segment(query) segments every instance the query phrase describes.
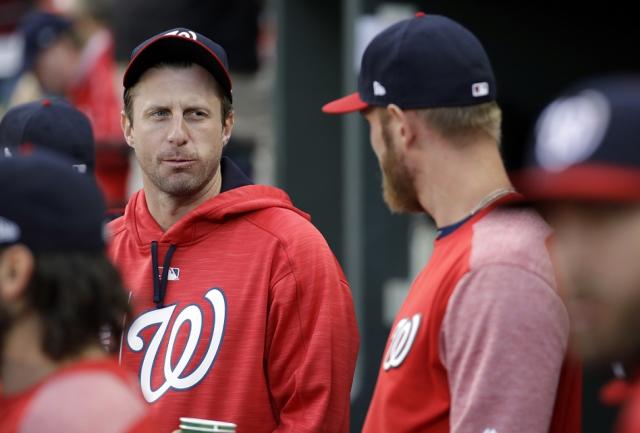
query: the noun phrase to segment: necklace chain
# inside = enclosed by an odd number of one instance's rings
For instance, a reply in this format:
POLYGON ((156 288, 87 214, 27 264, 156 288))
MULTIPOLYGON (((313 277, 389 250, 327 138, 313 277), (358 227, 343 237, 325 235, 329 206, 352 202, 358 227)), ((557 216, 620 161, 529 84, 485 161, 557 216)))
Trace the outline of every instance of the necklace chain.
POLYGON ((505 187, 493 191, 487 195, 473 208, 469 214, 470 217, 476 214, 476 213, 495 201, 504 196, 516 191, 511 187, 505 187))

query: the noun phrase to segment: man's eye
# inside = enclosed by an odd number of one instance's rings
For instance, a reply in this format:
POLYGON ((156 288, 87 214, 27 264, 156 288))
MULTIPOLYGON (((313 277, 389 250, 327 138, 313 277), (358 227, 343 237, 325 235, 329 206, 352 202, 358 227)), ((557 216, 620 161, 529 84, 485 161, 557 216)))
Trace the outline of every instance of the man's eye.
POLYGON ((163 118, 168 116, 169 115, 169 111, 167 110, 156 110, 151 113, 151 116, 155 118, 163 118))
POLYGON ((189 112, 188 111, 187 115, 189 118, 196 119, 203 119, 207 117, 209 117, 208 116, 207 112, 200 110, 194 110, 189 112))

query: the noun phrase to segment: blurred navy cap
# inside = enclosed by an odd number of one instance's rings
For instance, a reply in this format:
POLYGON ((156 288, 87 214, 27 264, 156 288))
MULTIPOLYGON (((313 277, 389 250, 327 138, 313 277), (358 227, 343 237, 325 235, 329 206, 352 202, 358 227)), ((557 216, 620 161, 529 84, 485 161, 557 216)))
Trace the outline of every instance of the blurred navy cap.
POLYGON ((132 52, 130 60, 123 77, 123 84, 126 89, 134 86, 146 70, 161 62, 182 61, 189 61, 199 65, 209 71, 220 85, 227 96, 232 100, 232 84, 230 76, 227 55, 223 47, 201 34, 185 28, 175 28, 161 33, 146 40, 136 47, 132 52))
POLYGON ((7 158, 0 157, 0 245, 23 244, 35 252, 64 252, 103 251, 105 246, 105 205, 99 189, 92 176, 83 176, 70 167, 70 162, 57 155, 44 151, 37 151, 30 155, 7 158))
POLYGON ((352 94, 326 104, 323 108, 324 113, 339 114, 362 110, 370 106, 386 106, 393 103, 404 109, 411 109, 475 105, 496 99, 496 84, 490 61, 480 41, 468 30, 457 22, 443 16, 418 13, 415 17, 401 21, 389 27, 374 38, 365 49, 358 78, 358 91, 352 94))
POLYGON ((516 187, 530 200, 575 200, 620 202, 640 201, 640 145, 638 141, 640 134, 640 76, 615 76, 588 79, 573 86, 546 107, 538 119, 526 153, 525 168, 513 176, 516 187))
POLYGON ((73 160, 73 165, 81 172, 92 172, 95 164, 95 147, 93 133, 89 119, 82 113, 67 102, 60 99, 44 99, 14 107, 7 112, 0 122, 0 150, 7 156, 19 153, 22 145, 41 147, 60 153, 73 160))
POLYGON ((62 16, 45 12, 38 11, 27 15, 21 22, 19 26, 19 30, 23 35, 25 43, 24 48, 24 55, 23 72, 32 67, 38 53, 52 45, 58 38, 61 34, 71 28, 71 21, 62 16))

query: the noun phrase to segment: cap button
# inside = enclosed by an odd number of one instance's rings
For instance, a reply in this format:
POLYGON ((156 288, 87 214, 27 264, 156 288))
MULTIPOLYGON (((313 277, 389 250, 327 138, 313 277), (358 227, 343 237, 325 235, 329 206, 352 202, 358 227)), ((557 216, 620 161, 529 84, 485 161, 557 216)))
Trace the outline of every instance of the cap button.
POLYGON ((425 16, 427 14, 424 12, 420 11, 416 13, 415 16, 416 17, 418 18, 421 17, 425 16))
POLYGON ((42 106, 47 107, 51 105, 51 100, 49 99, 43 99, 41 103, 42 103, 42 106))
POLYGON ((21 155, 28 156, 32 154, 34 150, 34 145, 30 142, 23 142, 19 147, 19 152, 21 155))

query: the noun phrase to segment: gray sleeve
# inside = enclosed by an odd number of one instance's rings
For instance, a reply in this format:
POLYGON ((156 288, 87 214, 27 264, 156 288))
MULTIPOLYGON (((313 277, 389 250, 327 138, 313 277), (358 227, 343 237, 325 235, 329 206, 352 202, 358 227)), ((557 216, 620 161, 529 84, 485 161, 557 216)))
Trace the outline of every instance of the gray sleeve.
POLYGON ((463 277, 451 296, 442 325, 440 339, 440 357, 448 373, 451 398, 450 424, 452 433, 547 433, 551 421, 559 377, 567 347, 569 324, 566 308, 552 286, 535 274, 523 268, 506 264, 491 264, 470 272, 463 277))

